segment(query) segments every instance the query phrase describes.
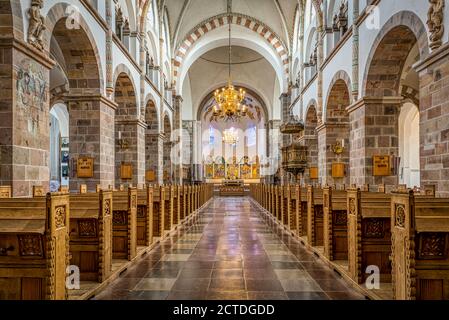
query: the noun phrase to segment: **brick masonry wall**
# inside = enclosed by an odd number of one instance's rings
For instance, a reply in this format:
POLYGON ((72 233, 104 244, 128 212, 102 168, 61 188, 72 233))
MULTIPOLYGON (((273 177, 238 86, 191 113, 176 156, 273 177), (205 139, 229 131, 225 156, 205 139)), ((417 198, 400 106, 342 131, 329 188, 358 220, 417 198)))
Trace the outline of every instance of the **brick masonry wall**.
POLYGON ((449 197, 449 57, 446 52, 449 52, 449 45, 447 44, 436 52, 418 68, 420 79, 420 151, 421 173, 421 185, 431 184, 436 186, 437 196, 449 197))
POLYGON ((89 190, 95 190, 95 186, 98 184, 105 188, 114 183, 114 173, 115 169, 114 156, 114 122, 115 112, 114 108, 102 101, 97 97, 93 97, 89 99, 85 97, 81 98, 72 97, 67 100, 69 115, 69 129, 70 171, 70 189, 75 191, 79 189, 80 184, 87 184, 89 190), (94 157, 94 176, 91 178, 78 178, 76 170, 77 159, 81 157, 94 157))
POLYGON ((41 64, 15 49, 11 51, 12 57, 3 57, 4 62, 12 61, 12 81, 7 87, 10 93, 5 95, 7 104, 12 103, 13 108, 5 106, 5 111, 10 109, 12 129, 5 137, 11 137, 12 146, 5 152, 11 152, 10 172, 5 175, 11 177, 14 196, 30 196, 33 185, 43 185, 48 191, 49 174, 49 70, 41 64))
POLYGON ((357 103, 357 107, 349 108, 351 132, 350 135, 350 168, 351 184, 355 184, 360 186, 364 184, 376 185, 384 183, 387 185, 395 185, 399 182, 397 175, 393 175, 384 177, 373 177, 373 163, 372 159, 374 155, 383 155, 398 156, 398 119, 401 98, 389 97, 384 98, 376 98, 364 99, 357 103))

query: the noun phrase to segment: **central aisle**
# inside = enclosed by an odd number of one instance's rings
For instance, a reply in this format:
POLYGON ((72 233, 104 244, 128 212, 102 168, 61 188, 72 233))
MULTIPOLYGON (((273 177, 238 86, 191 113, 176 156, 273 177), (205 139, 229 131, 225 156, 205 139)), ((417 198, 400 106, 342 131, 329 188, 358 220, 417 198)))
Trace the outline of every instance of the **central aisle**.
POLYGON ((363 299, 363 296, 355 292, 337 275, 312 254, 306 251, 300 243, 274 226, 274 229, 266 224, 259 209, 246 197, 225 198, 215 197, 200 214, 197 220, 190 229, 184 230, 164 241, 98 295, 94 299, 242 299, 363 299))

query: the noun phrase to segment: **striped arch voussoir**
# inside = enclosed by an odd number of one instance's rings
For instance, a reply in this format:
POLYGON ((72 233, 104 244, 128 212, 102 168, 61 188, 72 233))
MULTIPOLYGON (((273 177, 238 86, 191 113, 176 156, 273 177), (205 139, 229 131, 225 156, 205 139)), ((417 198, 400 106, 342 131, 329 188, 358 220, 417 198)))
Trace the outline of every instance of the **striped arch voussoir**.
MULTIPOLYGON (((174 77, 174 85, 178 81, 179 71, 182 65, 183 61, 189 50, 194 44, 198 40, 207 33, 213 30, 229 23, 229 19, 228 14, 223 14, 211 18, 201 23, 196 28, 192 29, 180 44, 176 51, 173 63, 174 77)), ((289 66, 288 50, 287 48, 278 35, 263 23, 251 17, 239 14, 232 14, 231 18, 231 23, 245 27, 257 33, 267 41, 272 46, 279 56, 283 66, 285 76, 288 80, 289 66)))

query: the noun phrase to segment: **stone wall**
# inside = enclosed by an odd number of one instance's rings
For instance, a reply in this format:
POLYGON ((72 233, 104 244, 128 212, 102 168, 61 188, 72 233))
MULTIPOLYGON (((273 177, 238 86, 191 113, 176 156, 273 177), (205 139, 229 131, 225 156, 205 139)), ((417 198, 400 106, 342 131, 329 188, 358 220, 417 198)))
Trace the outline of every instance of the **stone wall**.
POLYGON ((420 78, 420 139, 421 179, 421 185, 426 185, 431 184, 436 186, 437 195, 447 197, 449 197, 449 54, 449 43, 437 50, 429 58, 421 62, 417 68, 420 78))
POLYGON ((87 184, 89 190, 95 190, 96 185, 99 184, 104 188, 114 184, 115 160, 114 152, 115 150, 114 125, 115 111, 116 105, 112 102, 101 96, 83 97, 67 97, 67 102, 69 114, 69 135, 70 165, 70 190, 79 190, 80 184, 87 184), (77 160, 81 157, 90 157, 94 158, 94 176, 91 178, 78 178, 76 168, 77 160))

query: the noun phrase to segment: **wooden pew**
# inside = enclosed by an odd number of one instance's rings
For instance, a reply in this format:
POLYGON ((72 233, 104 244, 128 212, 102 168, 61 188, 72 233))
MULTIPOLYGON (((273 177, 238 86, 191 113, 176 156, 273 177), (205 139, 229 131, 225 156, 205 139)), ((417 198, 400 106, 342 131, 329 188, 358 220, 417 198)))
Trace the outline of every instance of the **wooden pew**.
POLYGON ((80 273, 80 279, 83 281, 95 281, 102 282, 109 278, 112 272, 112 214, 113 210, 112 191, 101 191, 97 193, 70 194, 70 207, 71 211, 70 224, 70 249, 71 259, 70 263, 79 267, 80 273))
POLYGON ((187 200, 186 193, 186 186, 182 185, 180 186, 179 187, 179 207, 180 221, 185 221, 183 220, 187 217, 186 210, 186 204, 187 200))
POLYGON ((19 300, 62 300, 67 299, 66 280, 66 269, 69 264, 69 231, 70 207, 68 195, 57 193, 38 198, 18 198, 0 199, 0 300, 10 299, 19 300))
POLYGON ((173 192, 173 210, 171 224, 172 224, 172 228, 180 223, 181 219, 180 206, 180 186, 176 185, 175 184, 172 188, 173 192))
POLYGON ((0 198, 10 198, 12 197, 12 193, 11 186, 0 186, 0 198))
POLYGON ((380 271, 380 283, 391 283, 391 266, 389 258, 391 251, 390 215, 391 195, 377 192, 362 192, 358 189, 350 188, 347 192, 347 212, 348 252, 348 262, 349 274, 352 279, 360 284, 365 282, 367 275, 366 270, 368 266, 373 265, 378 266, 380 271))
POLYGON ((347 265, 348 255, 347 224, 347 194, 345 190, 334 190, 327 186, 323 188, 323 219, 324 233, 323 237, 324 255, 331 261, 336 260, 344 262, 344 265, 347 265))
POLYGON ((323 225, 324 224, 323 217, 323 196, 321 188, 315 188, 309 185, 307 189, 307 237, 308 243, 312 246, 324 246, 323 225))
POLYGON ((132 187, 125 191, 113 191, 113 259, 124 259, 131 260, 137 255, 137 189, 132 187))
POLYGON ((411 191, 405 194, 393 193, 391 197, 391 223, 392 245, 392 282, 394 298, 402 300, 426 300, 431 299, 438 300, 449 300, 449 198, 418 197, 411 191))
POLYGON ((290 192, 290 185, 283 185, 285 186, 280 186, 280 191, 279 189, 281 203, 280 212, 280 220, 282 224, 283 225, 288 228, 289 226, 289 218, 290 214, 289 209, 289 204, 291 195, 290 192))
POLYGON ((299 185, 295 185, 291 186, 288 186, 289 200, 288 198, 287 209, 288 213, 287 218, 287 224, 288 228, 291 232, 296 234, 298 231, 298 220, 300 213, 300 189, 299 185))
POLYGON ((152 218, 153 222, 153 241, 162 239, 163 235, 162 228, 165 209, 165 189, 162 185, 154 188, 153 195, 153 214, 152 218))
POLYGON ((149 186, 145 188, 137 190, 137 246, 150 246, 153 242, 153 187, 149 186))
POLYGON ((173 215, 173 211, 174 199, 173 201, 174 193, 174 187, 172 186, 165 186, 162 188, 165 188, 164 209, 162 217, 162 238, 163 238, 170 232, 172 228, 173 215))
POLYGON ((300 191, 300 199, 301 207, 299 212, 298 223, 298 236, 302 237, 306 239, 307 239, 308 229, 308 203, 307 201, 308 197, 308 193, 307 188, 301 186, 300 191))

